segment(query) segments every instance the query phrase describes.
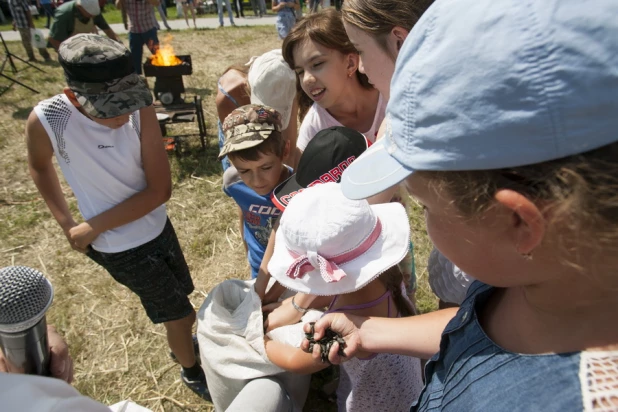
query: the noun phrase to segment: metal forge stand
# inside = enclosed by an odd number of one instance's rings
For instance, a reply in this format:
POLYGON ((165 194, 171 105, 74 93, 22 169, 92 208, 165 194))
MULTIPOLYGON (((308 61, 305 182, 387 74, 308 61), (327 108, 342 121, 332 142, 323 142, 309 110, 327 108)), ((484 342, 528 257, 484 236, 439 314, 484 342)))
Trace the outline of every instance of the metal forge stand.
POLYGON ((187 55, 177 56, 183 63, 173 66, 154 66, 148 59, 143 65, 145 77, 155 77, 154 93, 156 100, 154 107, 159 118, 159 122, 166 145, 167 150, 176 150, 176 154, 180 153, 181 138, 199 136, 202 149, 206 149, 206 127, 201 97, 195 95, 191 101, 182 96, 185 92, 182 76, 192 74, 191 56, 187 55), (179 134, 168 137, 166 132, 169 125, 187 123, 197 123, 198 133, 191 133, 179 134))

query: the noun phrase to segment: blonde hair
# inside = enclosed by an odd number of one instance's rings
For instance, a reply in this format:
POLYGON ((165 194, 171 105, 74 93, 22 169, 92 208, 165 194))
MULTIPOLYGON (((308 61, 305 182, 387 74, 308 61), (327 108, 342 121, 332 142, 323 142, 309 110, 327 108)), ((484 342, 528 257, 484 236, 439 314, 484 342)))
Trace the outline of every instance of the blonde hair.
MULTIPOLYGON (((410 31, 422 15, 433 2, 433 0, 346 0, 343 5, 341 13, 343 21, 358 28, 363 31, 372 35, 383 50, 388 53, 386 39, 388 35, 394 27, 398 26, 410 31)), ((397 56, 390 56, 394 61, 397 56)))
MULTIPOLYGON (((332 8, 328 8, 316 13, 312 13, 300 19, 285 38, 282 47, 282 51, 283 57, 287 64, 294 70, 295 64, 293 55, 295 48, 307 40, 311 40, 327 48, 335 50, 345 55, 357 52, 346 34, 341 17, 340 13, 332 8)), ((299 77, 297 75, 297 95, 299 118, 301 122, 307 112, 313 103, 313 101, 302 89, 299 77)), ((367 76, 361 73, 357 70, 356 75, 361 85, 368 90, 374 88, 369 82, 367 76)))
POLYGON ((499 189, 510 189, 516 191, 536 203, 542 203, 552 208, 552 219, 547 229, 551 231, 554 227, 568 228, 581 241, 597 247, 618 247, 618 142, 605 146, 588 152, 538 164, 505 169, 478 171, 436 172, 418 172, 429 181, 430 187, 437 190, 444 190, 453 197, 454 205, 462 212, 463 216, 473 219, 487 210, 495 204, 494 196, 499 189))

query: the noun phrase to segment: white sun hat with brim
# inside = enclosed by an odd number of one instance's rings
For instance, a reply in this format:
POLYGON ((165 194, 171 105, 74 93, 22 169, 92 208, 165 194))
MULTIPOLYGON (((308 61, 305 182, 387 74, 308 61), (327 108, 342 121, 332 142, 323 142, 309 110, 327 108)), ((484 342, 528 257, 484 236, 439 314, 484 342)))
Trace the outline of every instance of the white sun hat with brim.
POLYGON ((388 269, 400 262, 408 252, 410 236, 409 221, 404 207, 398 203, 371 205, 365 200, 352 200, 345 197, 337 183, 327 183, 310 187, 294 197, 283 214, 276 235, 274 253, 268 265, 269 272, 278 282, 287 288, 298 292, 323 296, 330 296, 354 292, 362 288, 388 269))

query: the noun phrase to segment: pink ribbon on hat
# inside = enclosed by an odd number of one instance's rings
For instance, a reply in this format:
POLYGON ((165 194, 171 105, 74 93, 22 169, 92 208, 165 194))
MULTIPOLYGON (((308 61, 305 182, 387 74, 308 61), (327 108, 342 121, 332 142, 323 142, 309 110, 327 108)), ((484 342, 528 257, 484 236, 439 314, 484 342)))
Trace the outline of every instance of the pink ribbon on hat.
POLYGON ((326 258, 312 251, 308 251, 307 254, 300 255, 288 249, 288 251, 295 259, 286 272, 287 276, 293 279, 301 278, 307 273, 317 269, 319 270, 322 277, 327 283, 337 282, 346 276, 346 273, 337 266, 353 260, 362 255, 372 247, 379 237, 382 229, 381 221, 378 218, 376 225, 368 237, 360 244, 355 248, 343 254, 329 258, 326 258), (317 263, 317 267, 313 266, 317 263))

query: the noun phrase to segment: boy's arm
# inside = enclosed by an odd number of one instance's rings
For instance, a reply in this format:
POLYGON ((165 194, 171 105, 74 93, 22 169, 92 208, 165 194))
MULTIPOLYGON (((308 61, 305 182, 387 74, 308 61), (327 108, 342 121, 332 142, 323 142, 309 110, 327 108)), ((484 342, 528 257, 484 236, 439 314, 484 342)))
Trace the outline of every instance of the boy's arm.
POLYGON ((128 31, 127 17, 126 10, 124 6, 124 0, 116 0, 115 7, 121 11, 121 16, 123 25, 126 31, 127 29, 128 31))
POLYGON ((265 347, 267 356, 272 363, 281 368, 294 373, 303 374, 313 374, 331 365, 318 359, 314 359, 313 355, 302 350, 281 342, 275 341, 265 336, 265 347))
POLYGON ((239 228, 242 241, 245 249, 245 253, 248 253, 248 248, 244 235, 244 221, 243 212, 239 205, 238 209, 239 213, 239 228))
POLYGON ((50 140, 44 128, 34 110, 29 115, 26 125, 26 141, 27 147, 29 172, 36 186, 51 212, 54 217, 63 230, 73 248, 81 252, 85 252, 84 248, 79 247, 70 239, 69 230, 73 227, 77 225, 72 216, 63 194, 57 174, 52 162, 53 152, 53 148, 50 140))
POLYGON ((262 311, 268 314, 264 322, 264 326, 267 332, 280 327, 297 323, 299 322, 305 313, 296 309, 292 303, 293 299, 295 304, 302 309, 317 308, 322 308, 328 305, 332 300, 332 296, 320 297, 302 293, 297 294, 280 302, 275 302, 262 306, 262 311))
POLYGON ((171 195, 171 176, 169 162, 162 141, 162 137, 153 106, 140 109, 141 137, 141 155, 146 181, 146 188, 112 208, 84 222, 70 230, 71 239, 80 247, 85 248, 100 234, 111 229, 127 224, 144 216, 167 201, 171 195))
MULTIPOLYGON (((256 292, 264 304, 272 302, 273 301, 265 301, 267 286, 271 277, 268 268, 268 264, 274 252, 275 237, 278 226, 278 220, 271 231, 267 246, 260 266, 254 287, 256 292)), ((269 296, 272 296, 269 290, 269 296)), ((272 286, 275 288, 276 284, 272 286)), ((278 298, 277 296, 274 300, 278 298)))

